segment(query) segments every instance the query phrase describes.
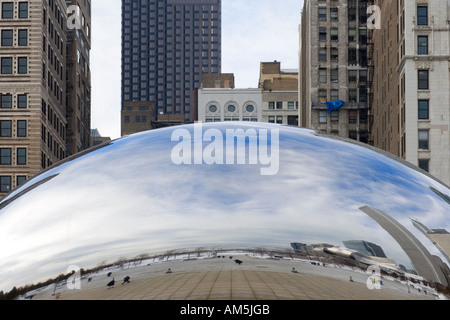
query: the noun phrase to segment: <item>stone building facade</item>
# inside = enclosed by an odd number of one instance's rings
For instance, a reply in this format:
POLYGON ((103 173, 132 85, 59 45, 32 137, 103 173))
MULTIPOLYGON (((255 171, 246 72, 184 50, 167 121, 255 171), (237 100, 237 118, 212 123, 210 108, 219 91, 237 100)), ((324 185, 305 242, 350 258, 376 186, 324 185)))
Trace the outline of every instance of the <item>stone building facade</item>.
POLYGON ((305 0, 300 29, 299 82, 300 122, 301 126, 314 129, 367 143, 370 143, 370 119, 368 99, 367 20, 368 0, 305 0), (328 112, 326 102, 343 101, 344 105, 336 111, 328 112))

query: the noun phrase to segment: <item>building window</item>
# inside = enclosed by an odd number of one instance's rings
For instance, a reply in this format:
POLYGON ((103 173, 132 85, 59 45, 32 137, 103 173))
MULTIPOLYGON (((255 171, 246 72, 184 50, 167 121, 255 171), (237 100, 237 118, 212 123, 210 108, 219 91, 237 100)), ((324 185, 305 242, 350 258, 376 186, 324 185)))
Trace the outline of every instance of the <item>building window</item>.
POLYGON ((124 123, 130 123, 130 116, 124 116, 124 123))
POLYGON ((13 46, 13 30, 9 30, 9 29, 7 30, 2 30, 1 33, 1 46, 13 46))
POLYGON ((353 130, 352 130, 350 131, 349 132, 349 138, 353 140, 357 140, 357 132, 353 130))
POLYGON ((349 110, 349 124, 356 124, 357 122, 357 111, 355 110, 349 110))
POLYGON ((28 18, 28 2, 19 2, 19 18, 23 19, 24 18, 28 18))
POLYGON ((418 167, 427 172, 429 172, 429 164, 430 160, 428 159, 419 159, 418 162, 418 167))
POLYGON ((327 19, 327 9, 322 7, 321 6, 318 10, 318 17, 319 21, 326 21, 327 19))
POLYGON ((12 74, 12 57, 2 57, 1 60, 1 74, 12 74))
POLYGON ((357 37, 356 30, 357 29, 352 28, 348 30, 348 41, 351 42, 355 42, 356 40, 356 35, 357 37))
POLYGON ((276 104, 276 109, 281 110, 283 107, 283 102, 279 101, 277 101, 276 104))
POLYGON ((288 104, 288 109, 290 110, 294 110, 295 108, 295 102, 293 101, 289 101, 288 104))
POLYGON ((209 108, 209 111, 213 113, 217 112, 217 106, 213 105, 212 104, 209 108))
POLYGON ((357 90, 355 89, 349 89, 349 102, 357 102, 357 90))
POLYGON ((419 135, 418 133, 419 139, 419 149, 424 150, 428 150, 429 148, 429 130, 419 130, 419 135))
POLYGON ((418 118, 422 120, 426 120, 429 119, 429 100, 419 100, 418 103, 418 118))
POLYGON ((268 122, 271 123, 275 123, 275 117, 273 116, 269 116, 268 118, 268 122))
POLYGON ((17 98, 18 102, 16 103, 18 103, 17 107, 21 109, 26 109, 28 106, 28 98, 27 94, 18 94, 17 98))
POLYGON ((2 94, 1 97, 0 104, 0 108, 3 109, 11 109, 12 107, 12 95, 10 94, 2 94))
POLYGON ((348 73, 348 81, 351 82, 356 82, 357 80, 357 74, 358 74, 357 70, 349 70, 348 73))
POLYGON ((348 20, 351 21, 356 21, 356 8, 348 8, 348 20))
POLYGON ((332 125, 333 124, 339 123, 339 112, 337 111, 332 111, 330 117, 332 125))
POLYGON ((319 48, 319 61, 322 62, 326 62, 327 60, 327 49, 326 47, 324 48, 319 48))
POLYGON ((283 117, 281 116, 277 116, 276 119, 276 123, 278 124, 282 124, 283 122, 283 117))
POLYGON ((319 41, 323 42, 327 41, 327 29, 325 28, 319 28, 319 41))
POLYGON ((0 123, 0 137, 11 137, 12 135, 12 121, 10 120, 1 120, 0 123))
POLYGON ((0 165, 11 165, 12 151, 12 149, 10 148, 0 148, 0 165))
POLYGON ((253 105, 247 105, 246 107, 246 111, 250 113, 254 112, 255 109, 253 105))
POLYGON ((326 89, 319 89, 319 102, 326 102, 328 98, 327 91, 326 89))
POLYGON ((0 176, 0 192, 3 193, 7 193, 11 191, 11 176, 0 176))
POLYGON ((28 72, 28 61, 27 57, 19 57, 18 60, 18 74, 27 74, 28 72))
POLYGON ((339 70, 337 69, 331 69, 330 74, 330 81, 333 82, 338 82, 339 80, 339 70))
POLYGON ((332 8, 330 8, 330 20, 334 21, 338 21, 338 8, 336 7, 332 8))
POLYGON ((349 64, 353 65, 357 64, 357 50, 353 48, 349 48, 348 51, 348 60, 349 64))
POLYGON ((339 53, 338 48, 334 48, 334 47, 330 49, 330 60, 333 61, 338 61, 339 53))
POLYGON ((288 125, 294 126, 298 126, 298 116, 288 116, 288 125))
POLYGON ((319 111, 319 123, 322 124, 326 124, 327 122, 327 111, 319 111))
POLYGON ((17 148, 17 165, 26 165, 27 159, 27 152, 26 148, 17 148))
POLYGON ((17 176, 17 186, 19 186, 23 184, 26 180, 27 179, 26 176, 17 176))
POLYGON ((330 101, 335 101, 339 100, 339 90, 335 89, 331 89, 333 90, 330 90, 330 101))
POLYGON ((326 83, 327 81, 327 69, 325 68, 320 68, 319 71, 319 82, 322 83, 326 83))
POLYGON ((18 120, 17 123, 17 137, 27 137, 27 121, 25 120, 18 120))
POLYGON ((428 53, 428 36, 418 36, 418 54, 421 55, 427 55, 428 53))
POLYGON ((333 41, 337 41, 339 40, 338 33, 338 29, 336 28, 331 28, 330 31, 330 40, 333 41))
POLYGON ((428 25, 428 7, 426 6, 418 6, 417 9, 417 24, 420 26, 428 25))
POLYGON ((427 70, 419 70, 418 73, 418 89, 421 90, 428 90, 429 88, 429 71, 427 70))
POLYGON ((359 102, 367 102, 367 88, 365 86, 361 86, 359 92, 359 102))
POLYGON ((236 107, 233 105, 229 105, 227 108, 228 112, 232 113, 236 111, 236 107))
POLYGON ((28 30, 24 29, 20 29, 18 33, 18 45, 21 46, 27 46, 28 44, 28 30))
POLYGON ((2 19, 13 19, 13 2, 3 2, 2 5, 2 19))

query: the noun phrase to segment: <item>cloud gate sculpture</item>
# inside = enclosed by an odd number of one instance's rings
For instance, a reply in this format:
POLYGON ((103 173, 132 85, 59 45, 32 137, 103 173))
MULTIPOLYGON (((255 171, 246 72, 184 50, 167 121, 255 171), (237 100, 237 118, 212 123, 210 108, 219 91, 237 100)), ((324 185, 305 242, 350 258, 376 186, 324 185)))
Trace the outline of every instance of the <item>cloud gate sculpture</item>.
MULTIPOLYGON (((155 270, 193 272, 216 270, 224 270, 286 273, 293 278, 308 275, 329 279, 343 270, 348 273, 335 279, 349 285, 351 279, 368 279, 368 270, 376 269, 384 280, 380 293, 387 292, 386 283, 392 282, 407 290, 408 284, 414 283, 438 294, 448 292, 450 273, 450 188, 417 168, 371 147, 301 128, 258 123, 198 123, 148 131, 121 138, 99 146, 61 162, 25 183, 0 202, 0 291, 5 292, 27 286, 28 290, 45 290, 35 284, 49 282, 49 297, 63 289, 67 294, 93 290, 94 280, 99 279, 99 290, 107 291, 108 274, 125 270, 131 281, 127 288, 133 288, 133 269, 142 277, 146 267, 149 279, 157 274, 155 270)), ((366 292, 372 291, 363 283, 366 292)))

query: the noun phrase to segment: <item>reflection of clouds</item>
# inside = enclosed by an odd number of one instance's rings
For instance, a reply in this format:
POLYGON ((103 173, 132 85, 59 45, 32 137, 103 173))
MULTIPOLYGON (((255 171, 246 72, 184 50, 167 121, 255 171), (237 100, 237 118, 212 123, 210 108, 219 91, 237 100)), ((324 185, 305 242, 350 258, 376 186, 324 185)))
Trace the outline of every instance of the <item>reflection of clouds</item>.
MULTIPOLYGON (((171 149, 177 142, 170 142, 171 128, 144 133, 115 141, 110 145, 49 171, 46 176, 59 172, 58 176, 19 198, 0 212, 0 237, 6 248, 0 251, 0 290, 10 284, 25 283, 41 277, 53 276, 65 271, 67 265, 74 264, 83 267, 95 266, 102 261, 114 261, 123 256, 127 257, 177 248, 232 246, 256 247, 263 246, 290 248, 290 242, 318 243, 323 242, 340 246, 344 240, 366 240, 380 245, 389 257, 405 265, 409 259, 389 234, 359 209, 362 205, 370 205, 391 215, 414 233, 409 217, 417 217, 425 224, 450 229, 447 204, 428 189, 430 185, 446 190, 430 179, 379 154, 352 144, 313 135, 311 131, 277 126, 280 130, 280 170, 276 176, 260 176, 260 166, 244 165, 174 165, 171 161, 171 149), (6 275, 19 277, 7 282, 6 275), (31 276, 21 277, 31 270, 35 273, 31 276)), ((246 126, 258 128, 261 124, 246 126)))

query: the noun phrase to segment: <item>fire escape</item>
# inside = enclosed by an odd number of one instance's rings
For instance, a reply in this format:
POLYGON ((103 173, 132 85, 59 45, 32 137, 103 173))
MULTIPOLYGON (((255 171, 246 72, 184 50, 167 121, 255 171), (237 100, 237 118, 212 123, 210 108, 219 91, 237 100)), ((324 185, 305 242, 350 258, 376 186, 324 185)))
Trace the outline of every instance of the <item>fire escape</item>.
MULTIPOLYGON (((372 145, 374 144, 372 132, 373 124, 373 113, 372 109, 373 107, 374 93, 373 95, 374 90, 373 86, 374 72, 374 51, 373 34, 374 28, 367 28, 367 88, 367 92, 368 114, 368 144, 372 145)), ((374 0, 367 0, 367 7, 374 5, 374 0)))

